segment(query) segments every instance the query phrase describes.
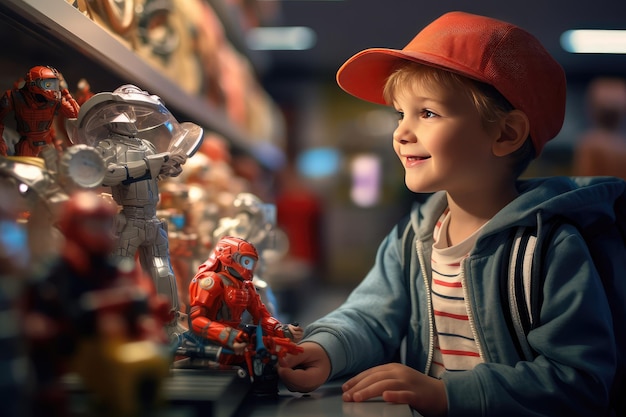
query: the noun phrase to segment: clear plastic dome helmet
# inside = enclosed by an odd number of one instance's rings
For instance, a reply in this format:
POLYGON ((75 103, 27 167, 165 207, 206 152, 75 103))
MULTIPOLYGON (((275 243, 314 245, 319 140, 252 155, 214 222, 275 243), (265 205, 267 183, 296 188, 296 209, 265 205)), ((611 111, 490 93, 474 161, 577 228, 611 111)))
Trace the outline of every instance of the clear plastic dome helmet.
POLYGON ((179 123, 165 106, 159 97, 148 93, 133 85, 128 84, 122 86, 111 92, 102 92, 94 95, 82 105, 77 118, 66 120, 68 136, 73 144, 86 144, 90 146, 96 146, 102 140, 108 138, 113 128, 115 133, 133 135, 149 141, 155 146, 157 152, 183 152, 189 157, 193 156, 202 143, 203 137, 203 129, 199 126, 190 122, 179 123), (128 125, 129 121, 135 124, 132 128, 128 125))
POLYGON ((130 137, 135 137, 138 132, 134 120, 125 113, 120 113, 111 120, 107 125, 110 132, 118 134, 123 136, 130 137))

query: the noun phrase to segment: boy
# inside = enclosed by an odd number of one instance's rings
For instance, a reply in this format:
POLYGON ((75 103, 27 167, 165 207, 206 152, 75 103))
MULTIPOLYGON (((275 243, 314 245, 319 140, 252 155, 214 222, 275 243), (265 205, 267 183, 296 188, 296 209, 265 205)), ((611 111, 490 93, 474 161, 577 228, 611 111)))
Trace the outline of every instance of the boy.
POLYGON ((405 183, 412 192, 435 193, 424 203, 413 208, 410 217, 416 236, 411 256, 410 280, 404 276, 402 237, 404 227, 399 225, 381 242, 373 268, 341 307, 307 327, 302 352, 281 362, 280 376, 289 390, 312 391, 331 378, 358 374, 344 383, 344 401, 362 401, 381 396, 386 401, 404 403, 426 416, 513 415, 606 415, 618 359, 611 313, 604 290, 584 240, 574 226, 564 225, 548 242, 539 324, 529 332, 527 341, 536 354, 532 359, 522 359, 505 318, 505 305, 500 294, 500 275, 510 260, 506 248, 512 232, 519 225, 537 226, 540 240, 544 224, 557 215, 582 216, 612 211, 612 205, 599 197, 624 193, 624 183, 615 179, 589 180, 584 187, 567 178, 519 181, 517 177, 559 131, 564 119, 566 83, 562 68, 532 35, 506 22, 460 12, 444 14, 421 31, 403 50, 369 49, 354 55, 338 70, 337 83, 350 94, 368 101, 394 106, 400 118, 393 135, 393 146, 405 169, 405 183), (405 339, 404 364, 391 363, 405 339))

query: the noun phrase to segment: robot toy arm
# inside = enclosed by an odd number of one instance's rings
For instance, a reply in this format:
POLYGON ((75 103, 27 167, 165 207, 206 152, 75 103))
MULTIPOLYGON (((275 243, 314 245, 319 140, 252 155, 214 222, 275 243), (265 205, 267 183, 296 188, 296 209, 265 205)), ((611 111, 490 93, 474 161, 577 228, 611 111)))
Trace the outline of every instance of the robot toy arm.
POLYGON ((303 338, 303 330, 298 324, 284 324, 270 314, 265 305, 262 301, 252 282, 248 281, 246 283, 252 296, 248 310, 253 317, 254 320, 262 327, 265 334, 276 337, 285 338, 297 343, 303 338))
POLYGON ((120 153, 119 145, 108 139, 101 141, 98 145, 98 149, 101 153, 107 168, 103 182, 104 186, 114 186, 123 183, 130 183, 158 176, 162 166, 169 158, 169 152, 149 155, 140 160, 120 163, 117 160, 120 153))
POLYGON ((235 350, 235 343, 244 343, 248 341, 248 337, 246 333, 240 330, 231 327, 217 321, 211 320, 208 316, 206 308, 199 306, 192 306, 190 310, 190 319, 192 331, 203 338, 225 347, 235 350))
POLYGON ((182 165, 186 162, 187 158, 186 154, 180 153, 171 153, 166 161, 162 165, 160 169, 160 176, 169 177, 176 177, 182 173, 182 165))
POLYGON ((286 332, 286 327, 277 319, 271 316, 265 305, 262 301, 251 280, 244 283, 248 289, 250 296, 250 301, 248 307, 248 311, 252 316, 255 322, 256 323, 263 328, 264 333, 268 335, 283 338, 288 336, 289 332, 286 332))
POLYGON ((103 185, 108 186, 114 186, 121 183, 137 181, 146 178, 146 173, 149 172, 145 159, 141 161, 132 161, 124 165, 118 164, 108 164, 106 173, 103 181, 103 185))
POLYGON ((67 88, 61 90, 60 108, 60 113, 64 116, 68 118, 74 118, 78 117, 79 109, 80 111, 80 106, 70 93, 67 88))
POLYGON ((217 320, 217 315, 216 311, 222 303, 224 288, 216 274, 212 272, 205 273, 201 273, 193 279, 190 285, 190 289, 191 307, 189 316, 191 331, 205 339, 229 348, 234 349, 236 343, 248 342, 248 337, 246 333, 230 326, 217 320))

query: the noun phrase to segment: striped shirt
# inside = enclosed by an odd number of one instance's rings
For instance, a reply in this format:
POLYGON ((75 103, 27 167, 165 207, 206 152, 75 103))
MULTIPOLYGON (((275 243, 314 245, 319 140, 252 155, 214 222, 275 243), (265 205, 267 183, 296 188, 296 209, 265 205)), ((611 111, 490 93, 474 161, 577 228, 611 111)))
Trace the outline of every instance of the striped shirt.
POLYGON ((447 235, 449 220, 449 213, 447 209, 438 221, 434 231, 435 241, 431 258, 432 272, 431 296, 436 332, 434 358, 430 373, 431 376, 440 377, 444 371, 458 371, 469 370, 483 361, 480 357, 476 343, 472 333, 468 317, 461 277, 461 262, 469 253, 475 243, 480 229, 463 241, 453 246, 449 246, 447 235))

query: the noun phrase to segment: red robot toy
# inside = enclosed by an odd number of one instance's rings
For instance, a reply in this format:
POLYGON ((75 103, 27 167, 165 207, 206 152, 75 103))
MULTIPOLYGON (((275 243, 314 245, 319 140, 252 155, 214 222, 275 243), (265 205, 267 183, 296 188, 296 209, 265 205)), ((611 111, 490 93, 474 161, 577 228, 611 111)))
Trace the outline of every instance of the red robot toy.
POLYGON ((95 193, 82 191, 75 194, 63 205, 58 225, 65 238, 61 253, 40 276, 34 277, 28 291, 25 331, 29 341, 29 355, 34 368, 37 387, 33 404, 33 415, 69 416, 67 388, 61 381, 64 375, 73 372, 79 375, 98 408, 116 416, 134 416, 157 405, 161 381, 168 375, 172 352, 162 326, 170 310, 167 301, 157 298, 150 279, 140 274, 133 264, 118 264, 111 262, 109 255, 116 242, 113 232, 113 224, 117 209, 113 204, 95 193), (137 397, 138 391, 148 386, 150 390, 137 397))
POLYGON ((252 281, 255 268, 259 258, 255 247, 247 241, 237 237, 225 236, 218 241, 209 259, 200 266, 189 287, 190 299, 189 327, 190 331, 186 333, 179 351, 188 356, 203 357, 208 357, 221 364, 230 365, 240 365, 247 370, 252 382, 255 393, 261 395, 272 395, 277 393, 277 376, 274 368, 279 356, 298 353, 302 350, 294 343, 302 339, 303 329, 295 324, 284 325, 271 315, 261 300, 252 281), (242 326, 242 315, 246 311, 251 315, 255 325, 242 326))
POLYGON ((14 148, 14 154, 18 156, 38 156, 41 148, 45 145, 52 144, 60 150, 61 146, 56 140, 53 125, 55 115, 59 113, 66 118, 77 118, 79 110, 79 105, 66 88, 61 88, 62 76, 56 69, 48 66, 35 66, 29 70, 25 77, 23 86, 7 90, 0 99, 0 155, 7 156, 9 151, 7 143, 2 136, 5 129, 4 119, 12 111, 14 112, 17 133, 20 137, 14 148))

